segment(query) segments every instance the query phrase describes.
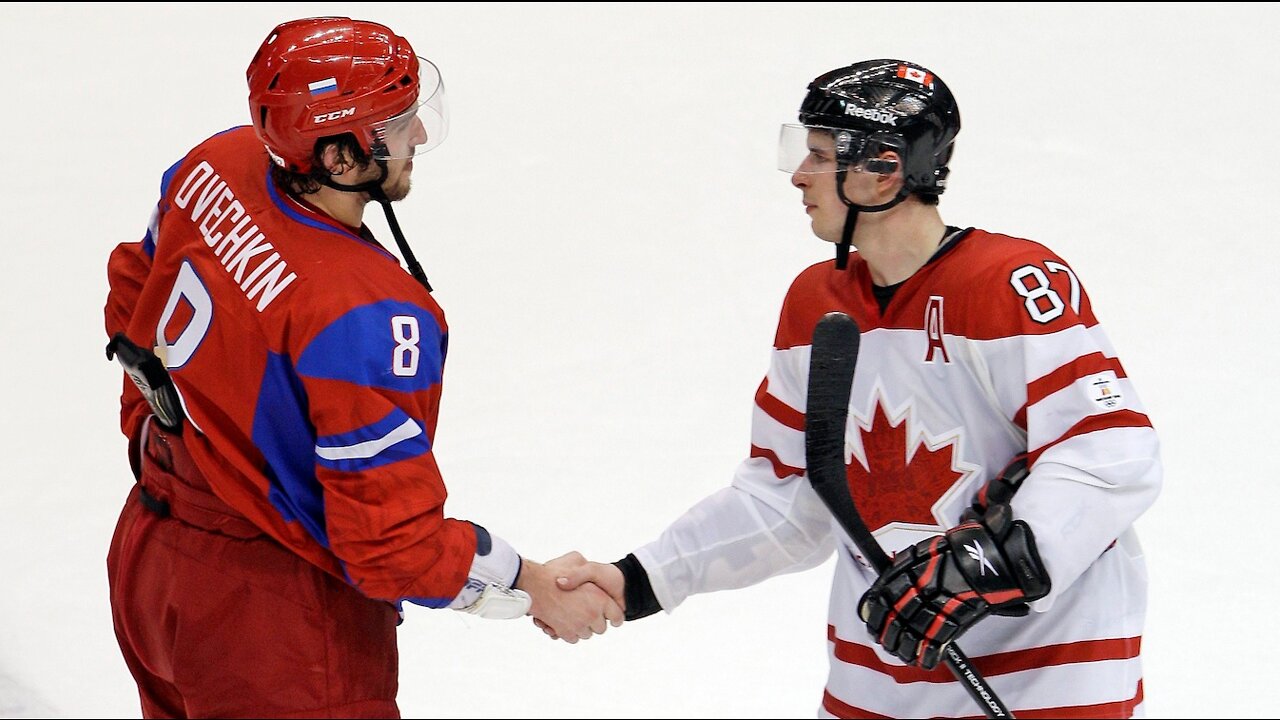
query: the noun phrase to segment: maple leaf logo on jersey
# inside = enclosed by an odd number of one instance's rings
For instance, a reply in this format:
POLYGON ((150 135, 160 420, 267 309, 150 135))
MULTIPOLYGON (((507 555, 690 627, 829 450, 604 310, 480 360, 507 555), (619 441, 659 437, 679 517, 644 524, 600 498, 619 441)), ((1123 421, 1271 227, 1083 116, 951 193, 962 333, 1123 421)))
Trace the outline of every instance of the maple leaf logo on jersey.
POLYGON ((912 422, 910 403, 893 413, 885 409, 881 392, 872 392, 873 408, 869 420, 854 414, 851 419, 861 431, 861 456, 855 441, 852 461, 846 468, 847 480, 852 497, 868 529, 878 534, 888 528, 939 533, 946 529, 939 517, 939 510, 978 468, 960 460, 956 452, 960 438, 959 429, 936 437, 917 422, 912 422))

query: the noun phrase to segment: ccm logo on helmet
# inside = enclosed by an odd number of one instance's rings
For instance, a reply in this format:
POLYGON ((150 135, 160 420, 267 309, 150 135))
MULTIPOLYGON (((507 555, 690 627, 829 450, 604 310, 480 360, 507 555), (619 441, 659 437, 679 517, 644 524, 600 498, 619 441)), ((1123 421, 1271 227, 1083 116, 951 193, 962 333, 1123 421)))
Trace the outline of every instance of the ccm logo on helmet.
POLYGON ((313 124, 319 124, 340 119, 344 117, 353 116, 356 110, 354 106, 345 109, 313 116, 313 124))
POLYGON ((862 118, 896 127, 897 116, 886 111, 875 109, 866 109, 852 105, 846 105, 845 110, 846 114, 862 118))

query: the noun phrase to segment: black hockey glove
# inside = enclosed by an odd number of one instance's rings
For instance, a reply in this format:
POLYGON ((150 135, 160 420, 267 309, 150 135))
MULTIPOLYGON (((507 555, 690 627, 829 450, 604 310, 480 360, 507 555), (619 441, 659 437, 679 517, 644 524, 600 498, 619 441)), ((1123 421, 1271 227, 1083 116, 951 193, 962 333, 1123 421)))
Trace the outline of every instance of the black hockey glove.
POLYGON ((897 554, 894 560, 859 601, 859 612, 869 631, 884 648, 906 662, 931 670, 938 664, 945 646, 989 614, 1044 597, 1050 591, 1050 581, 1036 550, 1033 533, 1025 521, 1013 521, 1008 504, 991 505, 981 520, 965 522, 942 535, 925 540, 897 554))
POLYGON ((1029 474, 1027 455, 1024 453, 1017 456, 993 479, 987 482, 977 493, 970 507, 961 513, 961 522, 980 519, 991 505, 1009 504, 1024 480, 1029 474))
MULTIPOLYGON (((982 519, 992 505, 1008 505, 1029 473, 1027 462, 1027 455, 1024 453, 1017 456, 993 479, 987 482, 977 493, 970 507, 965 509, 961 515, 961 523, 982 519)), ((1030 613, 1030 608, 1025 603, 1012 603, 992 610, 992 614, 1015 617, 1023 617, 1030 613)))

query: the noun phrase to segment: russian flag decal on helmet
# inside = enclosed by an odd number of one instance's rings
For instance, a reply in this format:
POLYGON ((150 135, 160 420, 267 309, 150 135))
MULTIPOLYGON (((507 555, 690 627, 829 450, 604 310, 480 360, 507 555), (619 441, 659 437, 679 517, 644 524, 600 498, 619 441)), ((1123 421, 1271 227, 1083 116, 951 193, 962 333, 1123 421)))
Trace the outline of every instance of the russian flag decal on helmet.
POLYGON ((336 79, 332 77, 310 83, 308 85, 311 95, 315 95, 322 94, 326 92, 335 91, 337 87, 336 79))

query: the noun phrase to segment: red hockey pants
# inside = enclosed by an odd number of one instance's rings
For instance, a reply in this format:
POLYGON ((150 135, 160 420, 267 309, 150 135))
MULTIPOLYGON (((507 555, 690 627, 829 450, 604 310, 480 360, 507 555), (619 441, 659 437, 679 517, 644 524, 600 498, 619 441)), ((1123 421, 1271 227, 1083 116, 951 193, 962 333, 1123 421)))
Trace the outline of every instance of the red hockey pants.
POLYGON ((366 598, 349 585, 289 552, 216 497, 185 451, 181 439, 152 425, 144 442, 141 483, 131 491, 116 528, 108 558, 110 597, 116 634, 126 662, 137 683, 144 717, 291 717, 398 718, 396 612, 392 605, 366 598))

